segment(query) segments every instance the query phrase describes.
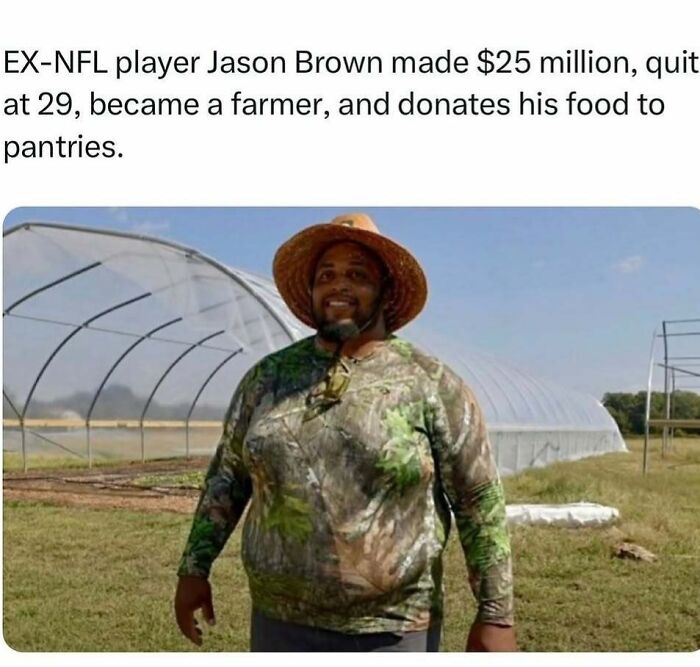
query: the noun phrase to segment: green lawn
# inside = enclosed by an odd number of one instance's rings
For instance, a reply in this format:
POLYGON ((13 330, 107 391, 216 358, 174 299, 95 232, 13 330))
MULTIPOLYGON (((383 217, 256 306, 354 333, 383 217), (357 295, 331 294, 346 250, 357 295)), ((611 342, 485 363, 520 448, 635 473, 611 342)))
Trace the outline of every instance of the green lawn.
MULTIPOLYGON (((676 440, 675 453, 662 462, 656 444, 649 476, 641 476, 641 443, 633 440, 631 454, 613 454, 528 472, 506 480, 508 502, 561 502, 587 500, 618 506, 622 518, 615 529, 577 530, 523 527, 512 530, 515 563, 517 631, 521 648, 531 651, 688 651, 700 648, 700 439, 676 440), (611 558, 611 545, 622 536, 655 552, 659 558, 655 564, 611 558)), ((63 508, 40 504, 5 502, 4 513, 4 637, 13 648, 24 651, 173 651, 192 650, 176 629, 171 612, 176 563, 190 525, 187 516, 63 508)), ((240 544, 237 532, 214 568, 212 578, 218 622, 216 628, 206 630, 205 650, 246 651, 250 602, 238 554, 240 544)), ((453 532, 447 555, 447 617, 442 650, 461 651, 474 606, 466 587, 464 562, 453 532)))

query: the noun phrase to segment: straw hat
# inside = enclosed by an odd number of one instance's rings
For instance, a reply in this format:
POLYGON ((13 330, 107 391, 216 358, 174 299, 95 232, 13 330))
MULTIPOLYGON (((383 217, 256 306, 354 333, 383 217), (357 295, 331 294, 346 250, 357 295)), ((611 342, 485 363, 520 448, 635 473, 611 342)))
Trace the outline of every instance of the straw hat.
POLYGON ((292 313, 306 325, 315 328, 309 291, 317 263, 321 255, 329 246, 341 242, 355 242, 371 249, 384 263, 392 285, 390 298, 384 311, 387 331, 395 331, 416 317, 425 305, 427 294, 427 284, 424 272, 418 262, 410 252, 397 243, 382 235, 370 217, 362 213, 351 213, 338 216, 328 223, 318 224, 307 228, 296 234, 279 248, 273 260, 273 276, 280 294, 292 313))

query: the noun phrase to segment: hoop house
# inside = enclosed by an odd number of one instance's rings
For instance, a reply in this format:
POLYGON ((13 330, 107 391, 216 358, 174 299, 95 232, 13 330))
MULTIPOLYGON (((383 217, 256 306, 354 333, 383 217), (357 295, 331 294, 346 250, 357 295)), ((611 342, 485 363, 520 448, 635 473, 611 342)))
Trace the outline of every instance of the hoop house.
MULTIPOLYGON (((136 459, 212 453, 232 391, 246 370, 261 357, 313 333, 290 315, 271 281, 248 272, 229 268, 191 248, 147 236, 43 223, 27 223, 4 232, 4 450, 21 456, 26 468, 28 458, 59 454, 92 463, 95 458, 136 459)), ((430 350, 448 361, 474 389, 486 413, 496 457, 503 475, 557 460, 572 459, 626 448, 614 422, 597 400, 537 379, 487 355, 467 350, 430 350)))
POLYGON ((93 457, 146 458, 210 452, 233 388, 244 372, 259 358, 308 334, 287 312, 269 282, 250 273, 228 268, 190 248, 144 236, 47 224, 25 224, 5 232, 4 332, 5 340, 4 425, 17 430, 5 433, 5 449, 45 455, 58 452, 92 461, 93 457))

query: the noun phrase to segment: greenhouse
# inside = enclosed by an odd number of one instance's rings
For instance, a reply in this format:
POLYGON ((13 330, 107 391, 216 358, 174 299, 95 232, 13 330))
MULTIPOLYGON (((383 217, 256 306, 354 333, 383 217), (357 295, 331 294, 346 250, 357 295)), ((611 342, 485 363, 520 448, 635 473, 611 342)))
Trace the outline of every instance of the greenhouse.
MULTIPOLYGON (((142 235, 46 223, 27 223, 4 231, 4 453, 29 468, 47 457, 60 457, 88 465, 98 460, 139 460, 212 454, 229 398, 242 374, 261 357, 313 333, 290 314, 270 279, 227 266, 193 248, 142 235)), ((596 399, 536 377, 490 355, 465 348, 428 350, 446 360, 474 390, 485 413, 499 469, 504 476, 526 468, 626 449, 614 420, 596 399)))

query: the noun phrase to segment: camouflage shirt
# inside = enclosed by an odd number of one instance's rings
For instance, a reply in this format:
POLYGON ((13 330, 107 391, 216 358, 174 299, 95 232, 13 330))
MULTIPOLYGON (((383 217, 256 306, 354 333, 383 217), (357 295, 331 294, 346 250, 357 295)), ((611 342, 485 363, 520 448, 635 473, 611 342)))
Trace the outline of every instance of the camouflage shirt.
POLYGON ((349 633, 418 631, 442 619, 442 556, 450 526, 450 508, 454 515, 481 621, 513 624, 511 559, 503 491, 492 456, 483 418, 473 394, 448 367, 394 335, 361 360, 338 357, 318 347, 309 337, 263 359, 246 374, 236 391, 226 415, 223 434, 209 469, 178 574, 206 576, 250 500, 243 528, 242 555, 254 607, 269 617, 349 633))

